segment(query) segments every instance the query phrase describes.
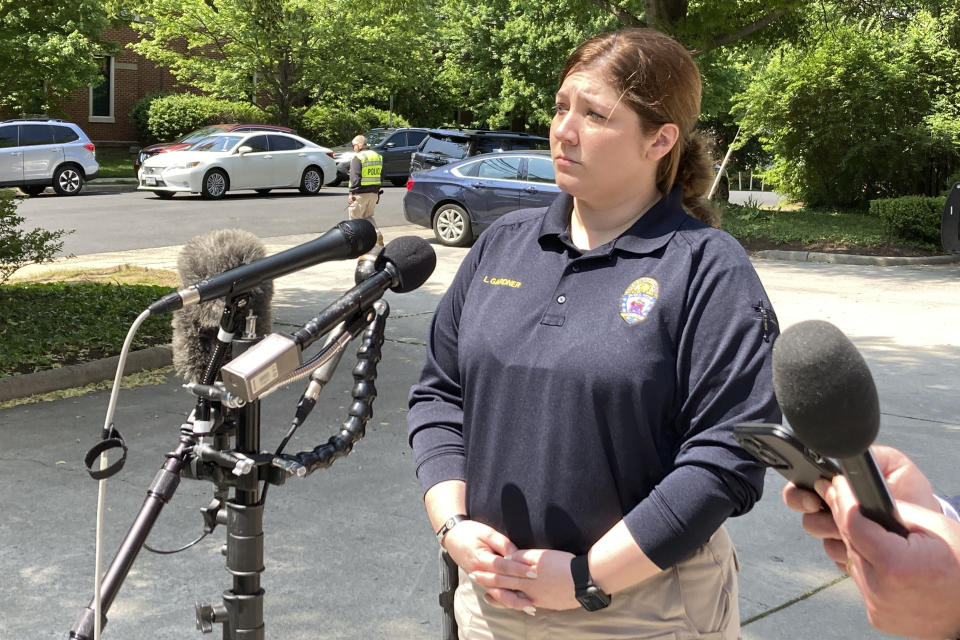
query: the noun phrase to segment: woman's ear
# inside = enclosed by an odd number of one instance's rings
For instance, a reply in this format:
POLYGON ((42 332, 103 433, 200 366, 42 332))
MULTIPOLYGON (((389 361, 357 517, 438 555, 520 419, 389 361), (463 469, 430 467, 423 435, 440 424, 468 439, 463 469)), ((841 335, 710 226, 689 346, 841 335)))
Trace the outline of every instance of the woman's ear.
POLYGON ((677 125, 672 123, 665 123, 657 130, 649 140, 649 145, 646 151, 646 156, 648 160, 658 161, 669 153, 677 142, 679 135, 679 129, 677 125))

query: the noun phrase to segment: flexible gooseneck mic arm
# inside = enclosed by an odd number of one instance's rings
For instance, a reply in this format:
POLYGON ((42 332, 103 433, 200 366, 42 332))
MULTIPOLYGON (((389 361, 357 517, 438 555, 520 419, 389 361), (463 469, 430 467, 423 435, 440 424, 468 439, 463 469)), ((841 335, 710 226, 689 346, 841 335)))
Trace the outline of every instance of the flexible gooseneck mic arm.
POLYGON ((358 349, 357 362, 353 370, 354 385, 352 391, 353 400, 348 411, 348 418, 343 424, 340 432, 329 438, 327 442, 309 451, 302 451, 295 454, 278 456, 289 463, 287 467, 288 473, 297 473, 302 467, 309 474, 319 469, 330 467, 336 460, 349 454, 355 443, 364 437, 366 425, 373 413, 372 405, 377 395, 375 384, 377 373, 377 367, 382 355, 381 349, 385 339, 384 332, 386 321, 389 314, 389 305, 385 300, 379 300, 374 305, 375 316, 361 336, 361 343, 358 349))

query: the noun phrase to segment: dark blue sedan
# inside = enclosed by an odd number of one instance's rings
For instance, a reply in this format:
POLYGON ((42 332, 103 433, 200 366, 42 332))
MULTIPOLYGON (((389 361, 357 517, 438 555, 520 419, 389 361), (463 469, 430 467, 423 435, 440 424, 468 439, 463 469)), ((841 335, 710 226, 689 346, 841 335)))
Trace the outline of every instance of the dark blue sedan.
POLYGON ((475 156, 437 168, 418 172, 410 175, 403 201, 404 218, 411 223, 433 229, 438 241, 447 246, 466 246, 497 218, 509 212, 524 208, 549 205, 559 192, 549 151, 530 150, 493 153, 475 156))

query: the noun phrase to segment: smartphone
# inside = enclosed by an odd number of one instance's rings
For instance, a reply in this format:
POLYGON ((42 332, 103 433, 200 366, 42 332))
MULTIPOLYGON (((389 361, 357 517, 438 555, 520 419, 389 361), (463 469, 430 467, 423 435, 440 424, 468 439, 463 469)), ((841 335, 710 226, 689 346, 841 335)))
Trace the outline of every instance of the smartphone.
POLYGON ((795 436, 788 426, 778 424, 756 423, 741 423, 734 426, 734 437, 741 446, 753 456, 776 470, 786 478, 798 486, 812 491, 815 481, 820 478, 829 479, 842 472, 832 459, 822 456, 804 446, 795 436))

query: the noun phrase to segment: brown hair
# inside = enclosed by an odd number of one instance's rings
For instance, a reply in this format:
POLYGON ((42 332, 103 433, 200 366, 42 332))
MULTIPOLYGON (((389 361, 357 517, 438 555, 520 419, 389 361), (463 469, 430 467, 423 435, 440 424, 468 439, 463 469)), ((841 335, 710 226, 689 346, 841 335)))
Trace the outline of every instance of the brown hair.
POLYGON ((644 131, 651 133, 667 122, 679 127, 679 137, 673 148, 659 163, 657 174, 657 187, 664 194, 669 193, 675 183, 683 188, 683 205, 693 216, 715 227, 720 225, 720 214, 705 198, 713 179, 712 163, 707 143, 694 129, 699 115, 702 86, 699 70, 688 51, 675 40, 664 34, 649 28, 629 28, 596 36, 584 42, 569 56, 560 78, 560 85, 570 73, 587 69, 599 69, 621 94, 621 100, 637 113, 644 131))

